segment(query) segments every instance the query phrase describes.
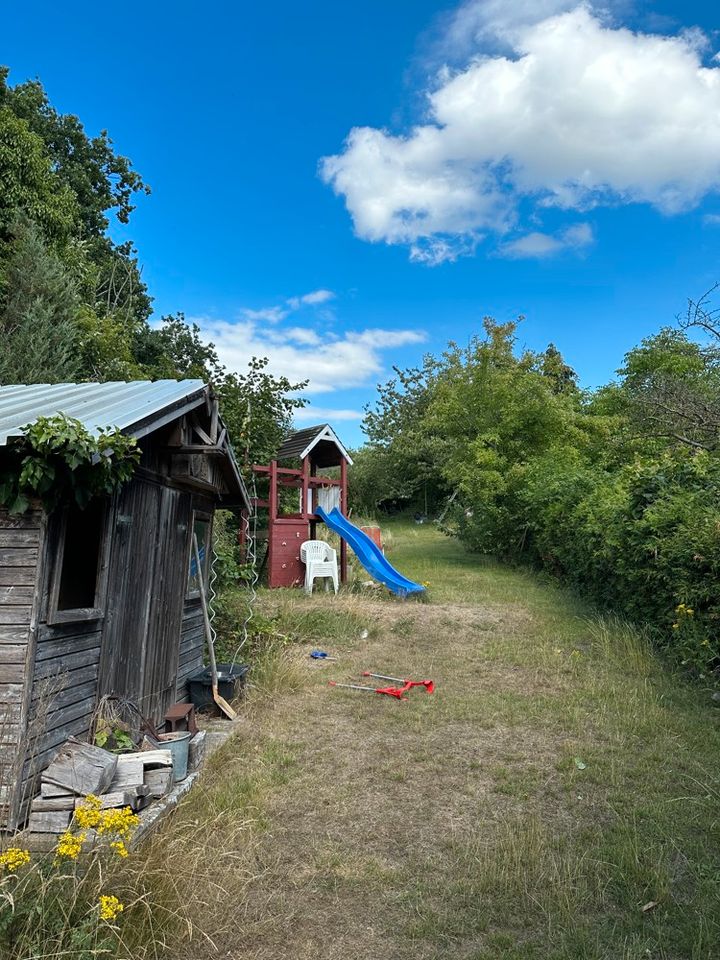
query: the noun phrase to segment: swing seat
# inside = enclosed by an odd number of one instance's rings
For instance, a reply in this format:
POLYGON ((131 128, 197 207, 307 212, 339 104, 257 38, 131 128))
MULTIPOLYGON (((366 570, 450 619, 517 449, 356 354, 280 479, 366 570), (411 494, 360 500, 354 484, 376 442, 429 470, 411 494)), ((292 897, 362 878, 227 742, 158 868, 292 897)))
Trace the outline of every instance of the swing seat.
MULTIPOLYGON (((332 579, 335 594, 337 594, 339 581, 337 557, 336 551, 325 542, 318 540, 305 541, 301 546, 300 555, 301 560, 305 565, 305 593, 312 594, 314 580, 319 577, 332 579)), ((326 579, 325 590, 329 590, 329 585, 326 579)))

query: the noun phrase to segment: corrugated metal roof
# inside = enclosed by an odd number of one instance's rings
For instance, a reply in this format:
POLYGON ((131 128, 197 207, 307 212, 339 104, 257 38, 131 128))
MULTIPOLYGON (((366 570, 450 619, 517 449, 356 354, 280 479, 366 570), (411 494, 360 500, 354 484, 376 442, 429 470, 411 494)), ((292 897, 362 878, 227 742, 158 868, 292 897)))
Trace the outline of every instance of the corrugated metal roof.
POLYGON ((352 465, 352 459, 328 423, 305 428, 292 434, 283 440, 275 459, 280 460, 295 458, 303 459, 320 443, 329 443, 335 446, 348 463, 352 465))
POLYGON ((138 438, 142 437, 185 412, 203 404, 208 389, 201 379, 178 380, 20 385, 0 386, 0 446, 5 446, 9 438, 22 436, 22 428, 43 416, 50 416, 61 413, 79 420, 91 432, 97 434, 104 428, 116 427, 138 438))

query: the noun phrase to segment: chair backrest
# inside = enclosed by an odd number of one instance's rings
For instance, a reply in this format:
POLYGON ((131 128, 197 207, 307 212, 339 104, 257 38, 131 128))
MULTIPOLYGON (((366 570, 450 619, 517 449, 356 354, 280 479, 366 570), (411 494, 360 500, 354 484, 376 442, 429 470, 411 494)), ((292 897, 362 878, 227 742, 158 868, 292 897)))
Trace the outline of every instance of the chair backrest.
POLYGON ((329 558, 330 547, 325 541, 317 540, 310 540, 304 542, 301 546, 301 559, 304 563, 316 561, 317 562, 323 562, 329 558))

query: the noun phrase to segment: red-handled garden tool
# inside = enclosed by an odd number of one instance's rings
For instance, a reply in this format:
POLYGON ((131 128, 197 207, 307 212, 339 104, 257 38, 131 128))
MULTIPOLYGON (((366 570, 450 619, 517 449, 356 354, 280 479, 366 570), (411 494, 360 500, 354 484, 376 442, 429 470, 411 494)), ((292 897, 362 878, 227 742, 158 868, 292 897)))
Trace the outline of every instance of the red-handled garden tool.
POLYGON ((404 690, 393 687, 377 688, 366 686, 342 683, 338 683, 334 681, 329 681, 329 686, 339 687, 386 695, 402 700, 407 699, 403 696, 404 690))
POLYGON ((376 674, 365 670, 362 675, 366 677, 371 677, 376 679, 389 680, 401 685, 402 692, 406 692, 413 687, 420 686, 424 687, 429 694, 434 693, 434 681, 430 679, 418 681, 413 681, 409 679, 405 679, 376 674))

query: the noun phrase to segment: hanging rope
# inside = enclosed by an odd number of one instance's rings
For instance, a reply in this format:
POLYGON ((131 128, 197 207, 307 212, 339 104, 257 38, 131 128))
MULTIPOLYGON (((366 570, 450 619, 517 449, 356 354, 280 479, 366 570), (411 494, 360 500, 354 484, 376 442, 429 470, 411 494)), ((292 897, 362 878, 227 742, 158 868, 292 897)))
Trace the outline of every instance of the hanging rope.
POLYGON ((244 462, 249 481, 249 493, 251 505, 251 512, 242 516, 246 549, 245 561, 250 570, 250 576, 248 580, 248 594, 246 614, 241 627, 241 640, 233 655, 232 664, 234 666, 240 653, 247 643, 250 633, 250 625, 254 616, 254 607, 257 597, 257 585, 258 581, 256 544, 257 538, 257 488, 254 471, 250 462, 250 439, 251 405, 248 398, 245 434, 246 441, 244 462))

